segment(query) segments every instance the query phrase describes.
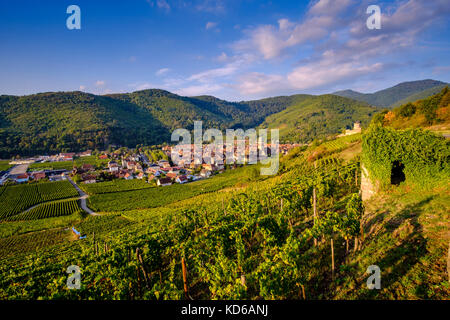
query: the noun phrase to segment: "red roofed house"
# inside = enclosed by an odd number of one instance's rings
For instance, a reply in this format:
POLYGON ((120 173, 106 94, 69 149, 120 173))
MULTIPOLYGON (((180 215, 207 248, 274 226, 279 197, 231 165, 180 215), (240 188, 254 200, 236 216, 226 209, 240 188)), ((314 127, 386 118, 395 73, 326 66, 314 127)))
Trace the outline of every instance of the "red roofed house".
POLYGON ((45 179, 46 175, 44 171, 38 171, 40 172, 36 172, 32 173, 32 177, 34 180, 38 180, 45 179))
POLYGON ((178 176, 177 175, 176 173, 167 173, 166 176, 167 178, 174 179, 178 176))
POLYGON ((180 175, 176 178, 176 182, 182 184, 188 182, 188 180, 186 176, 184 175, 180 175))
POLYGON ((27 173, 23 173, 25 174, 21 174, 16 177, 15 180, 17 183, 21 183, 29 181, 29 177, 27 173))

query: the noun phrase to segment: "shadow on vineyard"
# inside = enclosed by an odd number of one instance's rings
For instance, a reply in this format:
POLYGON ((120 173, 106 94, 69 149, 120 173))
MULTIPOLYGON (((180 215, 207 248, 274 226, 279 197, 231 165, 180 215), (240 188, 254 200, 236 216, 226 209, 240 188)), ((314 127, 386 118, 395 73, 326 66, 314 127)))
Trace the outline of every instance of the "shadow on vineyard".
MULTIPOLYGON (((415 265, 419 263, 421 258, 427 254, 427 241, 423 235, 423 227, 418 221, 418 217, 423 211, 423 206, 431 201, 433 197, 429 197, 419 202, 407 206, 393 217, 384 222, 384 232, 392 236, 392 240, 396 246, 385 251, 386 248, 381 247, 378 249, 383 251, 383 258, 377 261, 377 265, 383 270, 389 271, 386 275, 384 272, 382 279, 383 283, 383 288, 390 288, 394 287, 393 298, 399 299, 402 295, 397 289, 404 290, 404 288, 395 288, 394 284, 400 282, 401 278, 408 274, 415 265)), ((425 282, 415 289, 417 298, 428 298, 426 290, 430 284, 425 282)), ((358 299, 376 298, 378 292, 371 290, 366 290, 357 296, 358 299)), ((371 241, 370 237, 367 241, 371 241)))

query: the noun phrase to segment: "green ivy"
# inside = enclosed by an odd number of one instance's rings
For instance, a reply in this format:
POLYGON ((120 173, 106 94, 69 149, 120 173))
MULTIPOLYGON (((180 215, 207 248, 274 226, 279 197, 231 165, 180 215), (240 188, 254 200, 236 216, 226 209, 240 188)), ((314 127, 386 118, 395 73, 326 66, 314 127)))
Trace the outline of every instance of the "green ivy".
POLYGON ((373 180, 379 181, 381 187, 385 187, 390 184, 391 170, 393 161, 398 161, 404 165, 404 171, 407 183, 425 186, 440 177, 449 177, 450 142, 443 137, 429 131, 418 129, 397 130, 387 127, 373 125, 363 136, 363 162, 373 180))

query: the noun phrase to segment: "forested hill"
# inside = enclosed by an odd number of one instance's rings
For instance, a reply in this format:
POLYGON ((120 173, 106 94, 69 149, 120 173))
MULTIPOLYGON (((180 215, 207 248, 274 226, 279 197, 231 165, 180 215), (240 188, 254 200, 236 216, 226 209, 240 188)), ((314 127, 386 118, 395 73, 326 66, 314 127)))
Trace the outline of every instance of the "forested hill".
POLYGON ((366 103, 357 101, 347 98, 334 95, 322 95, 318 96, 308 96, 298 97, 291 105, 281 112, 268 116, 260 127, 275 128, 279 128, 281 142, 298 142, 307 143, 317 138, 324 138, 332 134, 340 133, 346 128, 352 128, 355 121, 360 121, 364 128, 368 125, 372 117, 378 110, 377 108, 370 106, 366 103))
MULTIPOLYGON (((138 144, 151 145, 170 141, 170 133, 177 128, 192 129, 194 120, 203 120, 203 128, 274 128, 279 128, 282 141, 289 142, 309 142, 315 139, 342 132, 356 121, 361 121, 364 127, 378 109, 366 103, 335 95, 326 95, 316 96, 303 94, 288 96, 282 96, 250 101, 230 102, 210 96, 184 97, 160 89, 151 89, 131 93, 106 95, 102 96, 80 92, 55 92, 43 93, 26 96, 0 96, 0 158, 9 158, 17 155, 21 156, 91 149, 105 149, 111 144, 134 147, 138 144)), ((419 83, 402 84, 384 91, 399 101, 405 94, 414 91, 406 88, 423 88, 440 82, 427 80, 419 83)))
POLYGON ((436 93, 442 89, 447 84, 444 82, 427 79, 428 80, 423 80, 400 83, 390 88, 378 91, 374 93, 366 94, 351 90, 345 90, 336 92, 333 94, 357 100, 366 102, 374 106, 387 108, 397 106, 400 104, 415 101, 419 99, 425 98, 436 93))
POLYGON ((308 123, 316 124, 316 113, 307 111, 315 109, 323 115, 322 107, 328 110, 326 114, 327 121, 319 125, 326 127, 317 129, 319 133, 336 133, 357 120, 367 120, 374 111, 366 105, 346 98, 334 96, 334 99, 323 99, 308 95, 281 96, 252 101, 228 102, 211 96, 183 97, 163 90, 153 89, 124 94, 114 94, 101 96, 80 92, 51 92, 18 97, 14 96, 0 96, 0 158, 9 158, 16 155, 31 155, 90 149, 103 149, 112 144, 134 147, 138 144, 152 145, 170 141, 170 133, 177 128, 192 129, 194 120, 203 120, 203 128, 253 128, 263 124, 272 128, 281 123, 274 122, 266 117, 294 107, 298 110, 289 115, 289 121, 295 120, 305 132, 300 141, 308 141, 315 137, 316 129, 312 130, 308 123), (321 106, 321 102, 327 105, 321 106))
POLYGON ((438 93, 424 99, 413 102, 409 102, 393 109, 390 111, 385 110, 374 117, 373 122, 382 123, 380 124, 398 129, 413 128, 429 128, 433 130, 448 134, 450 122, 450 91, 448 87, 445 87, 438 93))
POLYGON ((154 119, 151 114, 134 104, 104 96, 100 96, 79 92, 59 92, 57 93, 44 93, 21 97, 5 96, 0 96, 0 158, 6 158, 16 155, 31 155, 51 152, 74 151, 104 147, 111 143, 119 143, 123 145, 154 144, 170 138, 170 133, 159 121, 154 119))

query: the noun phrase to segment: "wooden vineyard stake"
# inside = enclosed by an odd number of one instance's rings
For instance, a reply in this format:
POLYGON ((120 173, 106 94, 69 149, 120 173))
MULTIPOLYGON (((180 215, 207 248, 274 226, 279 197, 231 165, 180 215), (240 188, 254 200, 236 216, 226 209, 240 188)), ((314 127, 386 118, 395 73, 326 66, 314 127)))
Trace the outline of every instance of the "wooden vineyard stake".
POLYGON ((333 239, 332 237, 330 241, 331 245, 331 250, 332 266, 332 279, 334 280, 335 267, 334 258, 334 246, 333 239))
POLYGON ((136 256, 141 268, 143 274, 145 279, 147 288, 150 289, 150 283, 149 279, 148 274, 145 268, 142 257, 139 252, 139 248, 136 248, 136 256))
POLYGON ((188 285, 187 280, 187 272, 186 265, 184 257, 181 260, 182 266, 182 270, 183 280, 184 288, 185 298, 188 299, 189 299, 188 285))
MULTIPOLYGON (((316 223, 317 210, 316 203, 316 189, 314 186, 313 191, 313 212, 314 226, 316 223)), ((317 246, 317 240, 318 239, 314 238, 314 246, 317 246)))
POLYGON ((303 284, 301 284, 301 287, 303 300, 306 300, 305 289, 303 284))

